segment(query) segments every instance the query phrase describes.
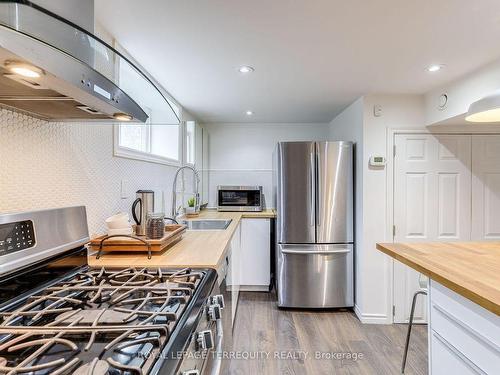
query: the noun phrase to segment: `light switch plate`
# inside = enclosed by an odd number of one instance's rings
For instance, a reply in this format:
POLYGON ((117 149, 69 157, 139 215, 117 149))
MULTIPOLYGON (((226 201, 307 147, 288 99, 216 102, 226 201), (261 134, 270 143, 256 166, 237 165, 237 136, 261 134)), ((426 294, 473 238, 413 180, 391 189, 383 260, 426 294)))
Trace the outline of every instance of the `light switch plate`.
POLYGON ((377 117, 381 117, 382 115, 382 106, 380 105, 374 105, 373 112, 374 116, 377 117))

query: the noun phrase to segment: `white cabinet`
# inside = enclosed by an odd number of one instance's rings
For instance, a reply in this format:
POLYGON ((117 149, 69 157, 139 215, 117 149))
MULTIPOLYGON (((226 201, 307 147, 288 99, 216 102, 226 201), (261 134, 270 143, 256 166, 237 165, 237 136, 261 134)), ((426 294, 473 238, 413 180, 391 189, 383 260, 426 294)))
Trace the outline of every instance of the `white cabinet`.
POLYGON ((240 261, 241 263, 239 281, 241 290, 250 291, 268 291, 270 283, 270 266, 271 262, 270 245, 270 219, 266 218, 243 218, 241 221, 241 256, 240 261))
POLYGON ((234 322, 238 304, 240 290, 251 291, 268 291, 270 283, 270 219, 262 218, 252 219, 243 218, 237 227, 231 238, 227 252, 227 261, 228 265, 226 282, 227 286, 227 293, 230 293, 231 317, 232 326, 234 322))
POLYGON ((434 375, 445 374, 476 375, 484 373, 479 371, 478 371, 476 366, 472 363, 461 353, 437 333, 431 330, 431 349, 432 347, 431 354, 432 358, 436 358, 432 362, 432 367, 429 373, 434 375))
POLYGON ((238 303, 240 286, 240 275, 241 253, 241 224, 239 224, 234 232, 229 245, 228 254, 229 265, 227 277, 227 286, 231 293, 231 319, 233 326, 236 313, 238 303))
POLYGON ((436 375, 445 374, 496 374, 500 366, 500 317, 436 282, 431 280, 429 293, 430 301, 430 323, 429 327, 430 343, 430 374, 436 375))

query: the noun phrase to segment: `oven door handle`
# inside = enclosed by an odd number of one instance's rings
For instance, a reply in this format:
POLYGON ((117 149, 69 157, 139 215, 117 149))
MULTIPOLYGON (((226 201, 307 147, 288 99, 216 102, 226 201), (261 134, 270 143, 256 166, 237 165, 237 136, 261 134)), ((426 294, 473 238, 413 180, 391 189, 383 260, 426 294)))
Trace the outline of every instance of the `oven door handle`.
POLYGON ((212 367, 210 373, 212 375, 219 375, 220 373, 222 362, 223 354, 223 328, 222 319, 216 320, 216 337, 215 342, 216 340, 214 359, 212 367))

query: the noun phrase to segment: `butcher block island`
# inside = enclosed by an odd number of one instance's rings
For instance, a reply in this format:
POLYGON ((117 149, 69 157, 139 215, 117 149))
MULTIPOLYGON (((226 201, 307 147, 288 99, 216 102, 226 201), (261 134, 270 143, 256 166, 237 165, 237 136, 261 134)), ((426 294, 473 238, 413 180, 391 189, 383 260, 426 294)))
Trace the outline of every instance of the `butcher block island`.
POLYGON ((429 278, 428 292, 429 374, 498 374, 500 367, 500 242, 459 242, 441 243, 378 243, 377 249, 423 274, 429 278))

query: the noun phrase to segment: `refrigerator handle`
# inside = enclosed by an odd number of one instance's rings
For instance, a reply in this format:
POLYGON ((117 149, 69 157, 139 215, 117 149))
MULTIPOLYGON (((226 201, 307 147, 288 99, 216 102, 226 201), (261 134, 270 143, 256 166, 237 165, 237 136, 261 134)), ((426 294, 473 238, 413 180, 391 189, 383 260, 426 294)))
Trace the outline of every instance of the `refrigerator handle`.
POLYGON ((318 198, 317 201, 315 209, 316 217, 316 225, 317 227, 321 226, 321 213, 319 201, 320 197, 322 197, 321 187, 320 174, 321 173, 320 166, 321 166, 320 161, 319 148, 318 151, 316 155, 316 178, 317 189, 316 193, 318 198))
POLYGON ((284 254, 299 254, 303 255, 316 254, 325 254, 323 255, 332 254, 339 254, 350 253, 351 251, 350 249, 346 249, 328 250, 320 251, 322 250, 286 250, 284 249, 280 251, 284 254))
POLYGON ((311 206, 310 213, 310 226, 315 226, 315 213, 316 209, 315 202, 315 164, 314 155, 313 151, 310 155, 310 208, 311 206))

